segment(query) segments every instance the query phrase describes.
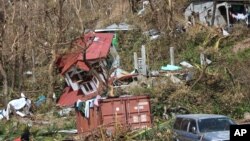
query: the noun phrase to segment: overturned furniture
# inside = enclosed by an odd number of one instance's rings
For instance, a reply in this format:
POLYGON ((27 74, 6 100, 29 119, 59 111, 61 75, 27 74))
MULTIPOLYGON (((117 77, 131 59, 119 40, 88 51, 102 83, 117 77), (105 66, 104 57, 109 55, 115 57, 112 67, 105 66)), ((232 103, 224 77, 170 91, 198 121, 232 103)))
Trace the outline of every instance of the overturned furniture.
POLYGON ((144 128, 151 127, 152 123, 150 107, 150 100, 148 96, 123 96, 117 98, 99 99, 98 104, 100 106, 94 106, 90 108, 89 109, 88 117, 85 116, 81 110, 76 109, 76 120, 78 133, 83 134, 87 134, 92 133, 99 130, 104 130, 107 134, 111 134, 115 132, 114 131, 122 128, 124 130, 129 130, 140 129, 144 128))

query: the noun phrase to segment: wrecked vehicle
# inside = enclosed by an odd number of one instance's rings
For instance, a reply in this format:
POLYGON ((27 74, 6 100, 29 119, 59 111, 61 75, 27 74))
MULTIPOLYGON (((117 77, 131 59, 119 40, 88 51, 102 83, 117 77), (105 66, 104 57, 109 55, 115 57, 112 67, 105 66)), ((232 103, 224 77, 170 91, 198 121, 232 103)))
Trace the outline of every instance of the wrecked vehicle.
POLYGON ((177 115, 175 120, 173 129, 174 131, 174 140, 177 141, 189 140, 196 141, 201 141, 199 140, 208 141, 220 140, 223 141, 229 141, 230 136, 229 133, 230 125, 235 124, 229 117, 223 115, 205 114, 187 114, 183 115, 177 115))

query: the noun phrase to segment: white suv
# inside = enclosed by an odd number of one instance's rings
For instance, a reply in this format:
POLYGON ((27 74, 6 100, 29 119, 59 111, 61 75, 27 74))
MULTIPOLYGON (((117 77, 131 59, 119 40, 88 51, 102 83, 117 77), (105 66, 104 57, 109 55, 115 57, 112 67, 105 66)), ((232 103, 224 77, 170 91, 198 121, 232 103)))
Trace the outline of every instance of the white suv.
POLYGON ((184 115, 177 115, 176 118, 173 129, 174 135, 174 141, 229 141, 230 136, 229 132, 230 128, 230 125, 235 124, 231 119, 227 117, 222 115, 204 114, 188 114, 184 115))

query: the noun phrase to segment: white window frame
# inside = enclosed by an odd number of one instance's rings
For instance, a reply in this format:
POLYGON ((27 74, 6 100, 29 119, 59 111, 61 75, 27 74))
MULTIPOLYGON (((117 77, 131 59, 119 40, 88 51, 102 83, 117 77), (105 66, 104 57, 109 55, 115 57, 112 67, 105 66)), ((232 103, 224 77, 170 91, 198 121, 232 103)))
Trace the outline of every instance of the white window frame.
POLYGON ((96 86, 97 87, 99 87, 99 80, 95 77, 94 76, 92 80, 96 86))
POLYGON ((91 94, 92 93, 98 90, 97 89, 97 88, 95 84, 93 83, 95 82, 89 81, 87 82, 85 82, 80 85, 81 89, 85 95, 91 94), (92 91, 89 86, 89 84, 92 88, 92 91), (88 89, 88 90, 85 88, 86 86, 88 89))

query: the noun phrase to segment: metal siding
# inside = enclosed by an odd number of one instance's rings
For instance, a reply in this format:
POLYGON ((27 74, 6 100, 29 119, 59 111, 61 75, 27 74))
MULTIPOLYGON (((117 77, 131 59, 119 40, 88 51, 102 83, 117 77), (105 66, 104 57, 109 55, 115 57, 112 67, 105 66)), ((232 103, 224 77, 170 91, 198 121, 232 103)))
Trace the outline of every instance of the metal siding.
POLYGON ((136 129, 141 128, 150 127, 152 123, 151 121, 150 100, 148 96, 132 96, 130 97, 126 97, 114 98, 104 99, 99 101, 99 107, 90 108, 90 115, 89 119, 88 119, 84 117, 77 111, 76 112, 77 118, 76 116, 78 133, 83 133, 83 134, 92 132, 97 130, 98 127, 103 126, 107 131, 108 132, 113 132, 117 127, 117 130, 125 130, 129 128, 132 129, 136 129))
POLYGON ((120 99, 115 98, 117 99, 113 99, 110 101, 105 101, 105 100, 101 102, 101 106, 100 107, 102 115, 101 114, 102 118, 102 124, 104 125, 113 124, 116 120, 119 123, 124 123, 126 120, 125 102, 120 100, 120 99))
POLYGON ((101 112, 102 112, 101 116, 102 120, 101 124, 106 125, 109 130, 113 130, 115 128, 114 125, 120 125, 134 129, 149 127, 151 126, 151 117, 150 104, 149 97, 145 96, 133 96, 129 97, 115 98, 110 99, 106 99, 102 101, 101 102, 101 112), (121 110, 117 111, 116 108, 122 109, 124 110, 121 110), (119 123, 115 123, 116 120, 119 123))
POLYGON ((135 129, 149 127, 151 126, 151 117, 150 104, 149 97, 132 97, 134 98, 127 99, 126 103, 127 115, 127 122, 129 126, 131 126, 132 129, 135 129))
POLYGON ((83 133, 90 132, 92 130, 97 128, 99 124, 98 123, 97 115, 95 111, 96 111, 96 108, 90 108, 89 114, 89 118, 84 117, 81 113, 82 112, 80 112, 76 110, 76 124, 78 132, 79 133, 83 133))

